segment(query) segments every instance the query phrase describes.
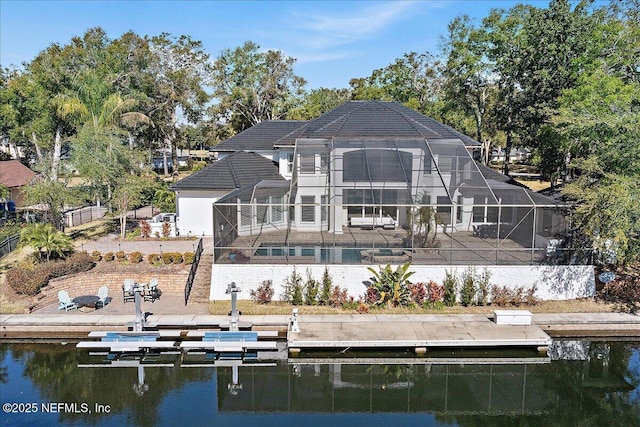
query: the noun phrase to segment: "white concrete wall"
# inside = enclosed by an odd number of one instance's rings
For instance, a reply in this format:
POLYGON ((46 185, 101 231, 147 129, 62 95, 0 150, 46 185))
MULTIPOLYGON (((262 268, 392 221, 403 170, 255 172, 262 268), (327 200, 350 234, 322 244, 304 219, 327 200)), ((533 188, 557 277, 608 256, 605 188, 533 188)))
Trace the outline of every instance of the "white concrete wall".
POLYGON ((177 226, 180 236, 213 236, 213 211, 212 204, 227 192, 201 191, 191 191, 181 190, 176 194, 177 216, 177 226))
MULTIPOLYGON (((512 288, 537 286, 536 296, 545 300, 562 300, 595 296, 595 279, 593 266, 486 266, 492 273, 490 285, 508 286, 512 288)), ((210 300, 230 299, 225 293, 228 284, 234 282, 243 290, 238 299, 250 299, 250 290, 257 288, 263 280, 271 279, 275 290, 274 299, 281 299, 284 281, 292 274, 294 265, 243 264, 239 265, 227 264, 214 264, 212 270, 210 300)), ((369 282, 372 274, 365 266, 353 265, 329 265, 328 268, 333 280, 333 284, 347 289, 349 294, 357 298, 364 295, 366 288, 364 282, 369 282)), ((442 285, 446 271, 453 271, 459 278, 467 268, 463 266, 431 266, 413 265, 410 270, 417 272, 409 278, 413 282, 426 282, 432 280, 442 285)), ((321 264, 295 266, 296 272, 306 281, 307 268, 311 269, 312 276, 317 280, 321 280, 325 266, 321 264)), ((476 272, 482 272, 485 267, 476 265, 476 272)), ((376 270, 379 266, 373 266, 376 270)))

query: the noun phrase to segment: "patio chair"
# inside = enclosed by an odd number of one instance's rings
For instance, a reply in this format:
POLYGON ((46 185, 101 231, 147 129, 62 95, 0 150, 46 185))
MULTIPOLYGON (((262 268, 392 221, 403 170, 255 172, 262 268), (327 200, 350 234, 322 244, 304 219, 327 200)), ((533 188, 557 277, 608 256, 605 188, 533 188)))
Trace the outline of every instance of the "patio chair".
POLYGON ((103 286, 99 288, 98 293, 98 297, 101 299, 95 304, 96 308, 103 307, 107 305, 109 297, 108 294, 109 291, 107 286, 103 286))
POLYGON ((144 299, 144 301, 149 301, 153 302, 160 297, 161 293, 161 292, 158 288, 158 278, 152 278, 149 283, 149 287, 147 292, 145 292, 144 299))
POLYGON ((78 309, 78 305, 74 302, 73 302, 68 294, 66 290, 60 290, 58 293, 59 303, 58 310, 62 310, 63 308, 66 312, 67 311, 71 309, 78 309))
POLYGON ((129 301, 135 301, 135 293, 133 289, 135 285, 135 281, 132 279, 126 279, 124 280, 123 289, 123 302, 125 303, 129 301))

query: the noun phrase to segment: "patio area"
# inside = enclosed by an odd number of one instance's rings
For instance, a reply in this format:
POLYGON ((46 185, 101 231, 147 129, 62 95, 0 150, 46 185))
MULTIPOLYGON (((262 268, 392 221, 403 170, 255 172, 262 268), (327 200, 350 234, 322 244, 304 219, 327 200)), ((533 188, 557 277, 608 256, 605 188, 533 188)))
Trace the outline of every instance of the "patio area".
MULTIPOLYGON (((109 294, 111 299, 107 305, 102 308, 94 309, 90 309, 85 311, 75 310, 58 310, 58 302, 54 303, 37 310, 33 311, 33 314, 55 314, 59 315, 84 313, 87 316, 120 315, 128 315, 135 316, 135 302, 123 302, 121 285, 114 285, 110 290, 109 294)), ((164 294, 153 302, 145 301, 141 302, 142 311, 149 315, 172 314, 178 315, 209 314, 208 304, 204 303, 190 303, 185 306, 184 301, 184 296, 173 294, 164 294)), ((70 291, 71 299, 77 296, 70 291)))
POLYGON ((464 231, 449 233, 439 232, 436 236, 437 243, 432 247, 423 248, 407 246, 407 231, 399 228, 393 229, 377 228, 368 230, 356 227, 344 227, 342 234, 327 232, 302 232, 290 230, 270 231, 251 236, 238 236, 230 246, 216 249, 215 263, 262 263, 267 264, 290 263, 327 263, 370 264, 411 262, 415 264, 438 265, 533 265, 549 262, 545 248, 528 248, 509 238, 481 237, 473 231, 464 231))

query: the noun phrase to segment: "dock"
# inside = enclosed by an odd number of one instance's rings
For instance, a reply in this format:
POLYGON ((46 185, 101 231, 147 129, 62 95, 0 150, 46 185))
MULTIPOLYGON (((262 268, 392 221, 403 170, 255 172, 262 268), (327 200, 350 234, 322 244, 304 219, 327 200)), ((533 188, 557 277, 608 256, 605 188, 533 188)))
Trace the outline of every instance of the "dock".
POLYGON ((300 316, 298 324, 299 332, 288 331, 288 348, 292 355, 304 350, 330 350, 343 351, 347 349, 412 349, 418 354, 424 353, 430 348, 514 348, 518 347, 539 348, 548 348, 552 342, 551 337, 535 324, 525 325, 503 325, 495 323, 491 316, 483 315, 466 315, 458 319, 452 319, 453 316, 431 316, 419 319, 423 316, 382 315, 384 316, 354 316, 349 319, 332 319, 333 316, 313 316, 307 320, 305 316, 300 316))

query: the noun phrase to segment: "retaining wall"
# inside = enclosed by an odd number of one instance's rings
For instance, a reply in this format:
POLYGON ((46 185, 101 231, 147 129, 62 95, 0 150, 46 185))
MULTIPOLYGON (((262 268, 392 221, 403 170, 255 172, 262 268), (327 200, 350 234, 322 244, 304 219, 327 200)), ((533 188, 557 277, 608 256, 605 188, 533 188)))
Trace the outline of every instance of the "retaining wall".
POLYGON ((188 276, 188 272, 164 272, 160 274, 145 273, 139 274, 125 272, 111 273, 95 273, 87 272, 67 276, 50 280, 48 286, 42 288, 40 293, 34 298, 33 303, 30 308, 31 311, 58 302, 58 292, 61 290, 66 290, 71 298, 82 295, 97 295, 99 287, 106 285, 109 289, 109 295, 114 298, 121 295, 124 279, 133 279, 137 282, 142 283, 148 283, 151 278, 155 277, 159 278, 159 289, 165 294, 183 295, 186 282, 188 276))
MULTIPOLYGON (((478 274, 486 268, 491 271, 490 284, 512 288, 537 286, 536 296, 544 300, 564 300, 595 296, 596 291, 594 270, 593 266, 555 266, 476 266, 475 270, 478 274)), ((229 283, 234 282, 243 290, 238 299, 250 299, 250 290, 255 290, 263 280, 271 279, 275 291, 274 300, 281 299, 286 279, 291 276, 294 265, 236 264, 214 264, 212 270, 210 300, 230 299, 225 292, 229 283)), ((366 267, 354 265, 329 265, 328 269, 334 285, 346 288, 350 296, 358 297, 365 295, 366 284, 373 275, 366 267)), ((427 282, 431 280, 442 285, 447 270, 453 272, 460 278, 467 267, 435 266, 412 265, 410 270, 416 273, 409 278, 413 282, 427 282)), ((308 268, 315 280, 321 280, 325 265, 295 265, 296 272, 306 281, 308 268)), ((458 289, 462 286, 460 279, 458 289)))

